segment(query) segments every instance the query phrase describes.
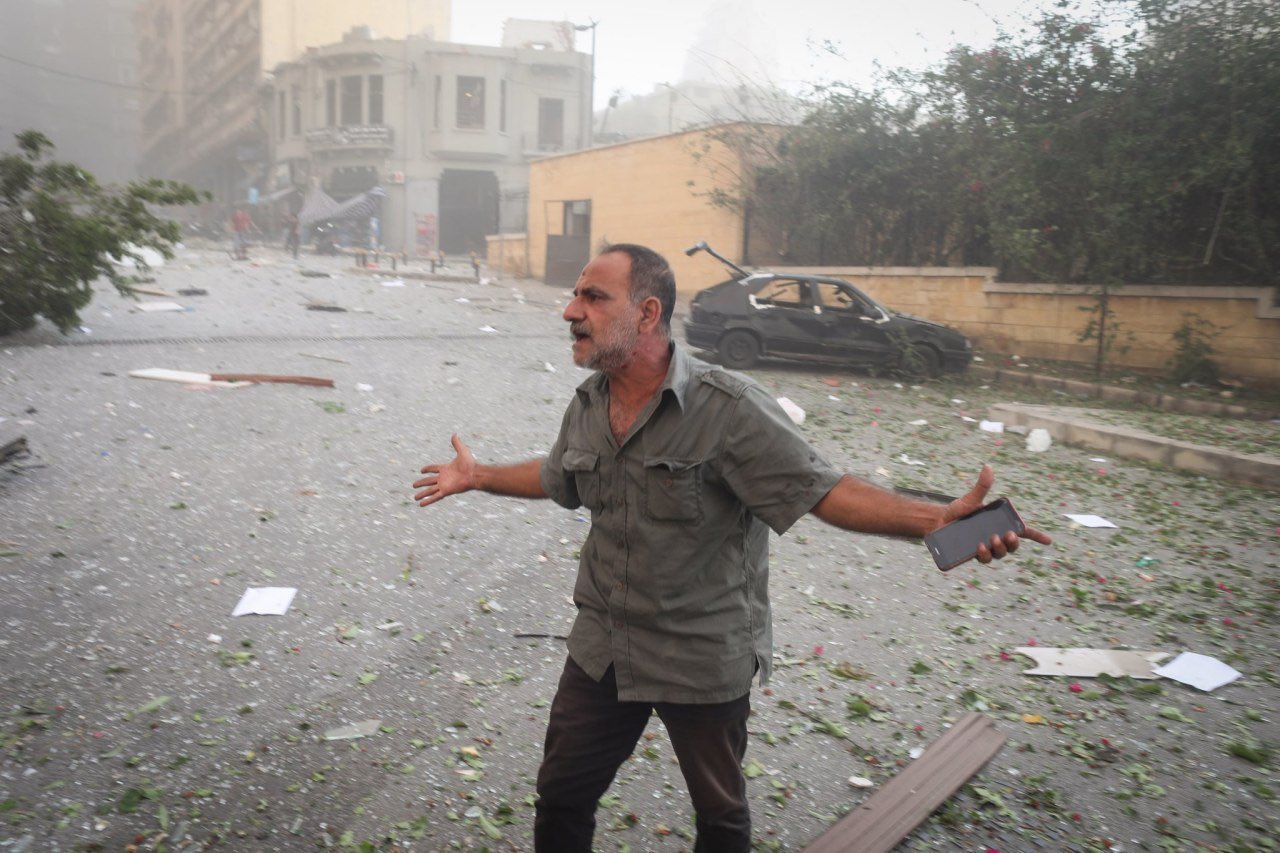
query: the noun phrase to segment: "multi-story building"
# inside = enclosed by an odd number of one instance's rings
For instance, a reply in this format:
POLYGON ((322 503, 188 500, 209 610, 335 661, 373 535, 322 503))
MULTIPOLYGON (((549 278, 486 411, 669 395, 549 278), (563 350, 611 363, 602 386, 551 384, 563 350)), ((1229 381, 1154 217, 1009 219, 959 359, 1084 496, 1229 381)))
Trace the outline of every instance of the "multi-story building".
POLYGON ((142 110, 142 168, 147 174, 181 179, 210 190, 222 201, 240 200, 261 179, 267 164, 267 136, 259 90, 265 71, 300 55, 309 47, 338 41, 352 26, 364 26, 392 39, 422 34, 441 39, 449 38, 450 0, 265 0, 140 0, 135 19, 139 53, 139 78, 146 90, 142 110))
POLYGON ((71 0, 6 0, 0 20, 0 150, 13 150, 13 134, 29 129, 42 131, 56 145, 55 157, 77 163, 104 182, 124 181, 135 177, 139 143, 137 127, 140 94, 135 77, 136 60, 132 17, 135 0, 106 0, 89 4, 71 0))
POLYGON ((739 82, 733 85, 686 80, 676 84, 658 83, 650 93, 626 98, 615 96, 595 116, 595 142, 610 143, 674 133, 730 122, 745 122, 775 124, 795 124, 803 120, 807 105, 799 98, 775 87, 739 82))
POLYGON ((278 65, 263 91, 267 108, 272 165, 269 185, 262 188, 264 198, 276 197, 290 188, 320 188, 339 202, 379 186, 382 190, 378 240, 389 249, 417 253, 441 249, 447 253, 486 252, 485 235, 523 229, 527 215, 528 163, 538 156, 586 147, 590 131, 591 57, 574 51, 572 24, 522 21, 507 30, 502 47, 459 45, 422 37, 380 40, 361 28, 351 32, 339 43, 310 48, 295 60, 278 65))

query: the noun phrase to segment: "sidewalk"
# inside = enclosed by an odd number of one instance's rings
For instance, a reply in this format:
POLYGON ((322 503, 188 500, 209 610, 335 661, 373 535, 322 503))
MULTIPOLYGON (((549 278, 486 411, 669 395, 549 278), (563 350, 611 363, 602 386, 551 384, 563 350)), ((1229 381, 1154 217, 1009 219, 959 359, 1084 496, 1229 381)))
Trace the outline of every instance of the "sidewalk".
POLYGON ((1089 410, 1079 408, 1010 403, 994 405, 989 411, 989 418, 1010 425, 1046 429, 1054 439, 1066 444, 1091 448, 1113 455, 1139 459, 1146 462, 1269 489, 1280 489, 1280 458, 1258 454, 1248 454, 1181 441, 1126 427, 1106 423, 1089 417, 1089 410))

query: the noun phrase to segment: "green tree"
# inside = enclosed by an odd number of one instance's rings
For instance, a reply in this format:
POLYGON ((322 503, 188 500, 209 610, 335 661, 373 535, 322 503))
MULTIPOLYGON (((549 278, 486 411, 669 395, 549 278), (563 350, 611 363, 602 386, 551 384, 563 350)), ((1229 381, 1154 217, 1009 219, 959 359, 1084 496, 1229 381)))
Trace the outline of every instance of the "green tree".
POLYGON ((742 194, 712 200, 750 213, 752 246, 773 243, 787 263, 996 266, 1005 280, 1083 282, 1111 289, 1125 283, 1254 283, 1280 280, 1280 4, 1273 0, 1061 0, 1019 31, 1002 33, 989 48, 954 47, 943 62, 922 72, 894 71, 867 90, 834 84, 817 93, 815 109, 800 126, 760 137, 757 178, 740 182, 742 194))
POLYGON ((156 179, 133 182, 124 187, 101 187, 92 175, 72 163, 52 160, 53 144, 39 131, 29 130, 16 135, 18 152, 0 156, 0 336, 32 327, 41 315, 65 333, 79 323, 79 311, 91 301, 93 281, 104 277, 126 296, 147 268, 140 249, 151 248, 169 259, 181 233, 178 225, 153 213, 152 206, 191 204, 206 196, 184 184, 156 179), (130 259, 138 273, 127 273, 117 262, 130 259))

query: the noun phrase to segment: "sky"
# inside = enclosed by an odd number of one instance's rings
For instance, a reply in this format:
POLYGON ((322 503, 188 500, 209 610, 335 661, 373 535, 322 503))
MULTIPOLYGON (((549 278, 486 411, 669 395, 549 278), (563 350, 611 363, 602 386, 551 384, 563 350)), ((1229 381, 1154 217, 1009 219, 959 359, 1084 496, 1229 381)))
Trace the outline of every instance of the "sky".
MULTIPOLYGON (((674 83, 696 76, 715 81, 737 75, 730 69, 740 69, 754 82, 763 74, 786 90, 801 92, 812 83, 835 80, 865 85, 872 80, 877 66, 922 68, 940 62, 953 45, 987 46, 996 38, 999 23, 1014 30, 1024 17, 1049 4, 1048 0, 728 0, 454 0, 452 15, 452 41, 497 46, 505 18, 565 20, 584 26, 596 20, 596 103, 602 103, 616 90, 631 95, 650 93, 658 83, 674 83), (841 55, 834 56, 822 46, 831 43, 841 55)), ((579 32, 577 49, 590 53, 591 32, 579 32)))

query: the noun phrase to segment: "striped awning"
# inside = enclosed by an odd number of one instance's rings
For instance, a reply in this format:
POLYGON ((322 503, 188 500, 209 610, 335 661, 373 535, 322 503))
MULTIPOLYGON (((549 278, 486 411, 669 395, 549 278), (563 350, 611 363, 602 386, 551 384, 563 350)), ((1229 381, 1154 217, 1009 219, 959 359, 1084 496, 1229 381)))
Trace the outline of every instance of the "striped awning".
POLYGON ((308 191, 298 216, 301 227, 306 228, 316 223, 333 218, 334 212, 339 208, 340 204, 318 187, 312 187, 308 191))
POLYGON ((335 211, 326 218, 331 219, 360 220, 381 214, 382 199, 386 197, 386 193, 380 186, 375 186, 366 192, 340 203, 335 211))

